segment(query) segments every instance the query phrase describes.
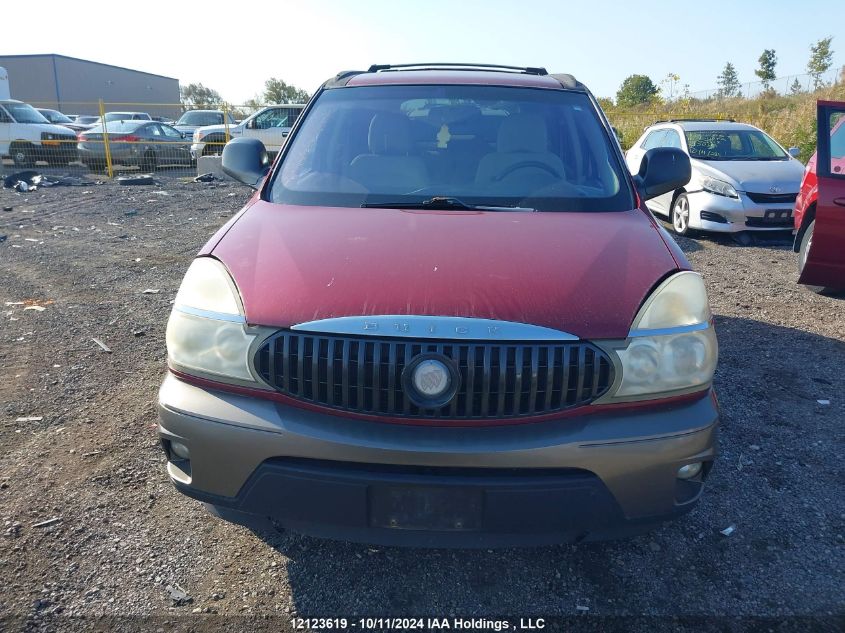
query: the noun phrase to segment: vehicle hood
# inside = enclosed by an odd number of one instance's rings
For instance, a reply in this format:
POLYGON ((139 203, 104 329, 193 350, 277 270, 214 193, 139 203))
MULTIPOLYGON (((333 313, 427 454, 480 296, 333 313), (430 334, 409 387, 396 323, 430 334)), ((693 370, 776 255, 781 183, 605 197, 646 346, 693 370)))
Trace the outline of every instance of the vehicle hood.
POLYGON ((239 287, 248 323, 284 328, 308 321, 342 316, 407 315, 472 317, 533 324, 561 330, 585 338, 624 338, 641 303, 656 283, 679 267, 655 225, 643 211, 595 213, 520 213, 297 207, 258 201, 240 215, 216 245, 210 244, 203 250, 223 261, 239 287))
MULTIPOLYGON (((227 127, 223 124, 209 126, 193 127, 193 131, 199 130, 201 135, 204 136, 214 133, 225 133, 227 127)), ((242 129, 240 125, 231 124, 228 126, 230 135, 236 135, 241 133, 242 129)), ((175 126, 179 129, 187 126, 175 126)))
POLYGON ((786 161, 712 161, 692 160, 693 171, 698 171, 701 175, 711 177, 728 182, 739 191, 762 193, 770 193, 771 187, 779 187, 783 193, 793 193, 798 192, 804 169, 804 165, 799 160, 791 159, 786 161))
POLYGON ((60 125, 45 123, 31 123, 22 125, 27 125, 27 129, 35 130, 39 132, 65 135, 76 136, 76 133, 70 128, 60 125))

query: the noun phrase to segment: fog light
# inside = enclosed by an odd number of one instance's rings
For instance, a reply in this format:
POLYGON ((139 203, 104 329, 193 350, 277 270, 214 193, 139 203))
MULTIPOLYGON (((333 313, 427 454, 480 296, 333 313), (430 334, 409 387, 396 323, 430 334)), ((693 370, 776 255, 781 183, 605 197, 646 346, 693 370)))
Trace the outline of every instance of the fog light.
POLYGON ((182 459, 190 459, 190 452, 187 446, 179 442, 171 441, 171 450, 174 455, 182 459))
POLYGON ((691 479, 697 476, 701 472, 702 468, 702 462, 696 462, 685 465, 678 469, 677 477, 681 479, 691 479))

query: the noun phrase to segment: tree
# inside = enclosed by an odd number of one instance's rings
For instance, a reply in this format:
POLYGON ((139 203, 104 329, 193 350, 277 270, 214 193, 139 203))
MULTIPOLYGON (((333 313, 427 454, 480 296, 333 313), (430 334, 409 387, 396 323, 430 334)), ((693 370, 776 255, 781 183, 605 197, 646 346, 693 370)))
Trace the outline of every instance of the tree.
POLYGON ((741 97, 740 86, 737 73, 735 68, 731 62, 727 62, 722 72, 717 78, 717 83, 719 87, 718 96, 722 98, 741 97))
POLYGON ((310 97, 308 92, 288 84, 282 80, 272 77, 265 82, 265 87, 263 95, 264 100, 270 104, 305 103, 310 97))
POLYGON ((765 49, 758 60, 759 64, 759 68, 754 73, 759 77, 765 90, 768 91, 770 88, 770 82, 776 79, 776 75, 775 70, 777 62, 776 51, 773 49, 765 49))
POLYGON ((613 99, 604 97, 598 97, 597 100, 602 109, 606 111, 614 107, 613 99))
POLYGON ((192 83, 185 86, 180 86, 180 96, 182 104, 185 109, 192 109, 216 107, 221 103, 222 99, 220 94, 215 90, 205 86, 201 83, 192 83))
POLYGON ((811 55, 807 65, 807 71, 812 76, 814 89, 818 89, 824 85, 822 75, 830 69, 832 65, 833 52, 831 49, 831 43, 834 36, 829 36, 818 41, 810 47, 811 55))
POLYGON ((632 107, 651 103, 656 100, 658 93, 658 89, 648 76, 635 74, 626 78, 617 92, 616 101, 618 107, 632 107))
POLYGON ((793 95, 797 95, 803 93, 803 88, 798 78, 796 77, 793 82, 790 86, 790 93, 793 95))

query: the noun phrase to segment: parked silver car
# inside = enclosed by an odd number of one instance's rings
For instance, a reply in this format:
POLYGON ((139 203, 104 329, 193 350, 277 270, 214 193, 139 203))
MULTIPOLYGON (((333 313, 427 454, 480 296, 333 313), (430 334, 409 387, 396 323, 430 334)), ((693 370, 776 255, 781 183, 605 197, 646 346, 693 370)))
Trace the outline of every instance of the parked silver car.
POLYGON ((792 211, 805 166, 796 159, 798 148, 786 150, 763 131, 751 125, 727 121, 705 120, 673 120, 660 122, 648 127, 626 154, 627 167, 634 174, 638 173, 644 155, 650 149, 658 147, 673 147, 681 149, 691 157, 692 177, 686 186, 648 201, 647 206, 652 212, 669 218, 677 235, 686 235, 692 230, 734 233, 753 231, 791 230, 793 224, 792 211))

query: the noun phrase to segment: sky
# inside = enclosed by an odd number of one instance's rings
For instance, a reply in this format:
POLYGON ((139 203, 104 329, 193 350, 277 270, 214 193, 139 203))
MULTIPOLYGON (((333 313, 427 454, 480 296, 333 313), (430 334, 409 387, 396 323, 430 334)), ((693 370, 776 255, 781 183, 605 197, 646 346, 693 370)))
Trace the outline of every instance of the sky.
POLYGON ((775 48, 778 57, 777 76, 805 73, 811 43, 833 34, 834 67, 845 65, 845 33, 845 0, 710 0, 706 2, 643 0, 635 1, 497 0, 275 0, 248 0, 237 3, 145 0, 143 10, 120 15, 111 1, 85 0, 85 17, 74 11, 75 26, 68 27, 68 18, 37 20, 36 37, 32 28, 3 29, 0 54, 58 53, 178 78, 182 84, 200 82, 215 89, 235 106, 261 92, 265 79, 274 76, 312 93, 328 77, 347 69, 365 69, 373 63, 437 62, 476 62, 545 67, 551 72, 571 72, 598 96, 613 97, 623 80, 631 74, 647 74, 657 84, 672 72, 693 92, 715 88, 717 77, 728 60, 735 65, 741 82, 756 81, 757 60, 764 48, 775 48))

